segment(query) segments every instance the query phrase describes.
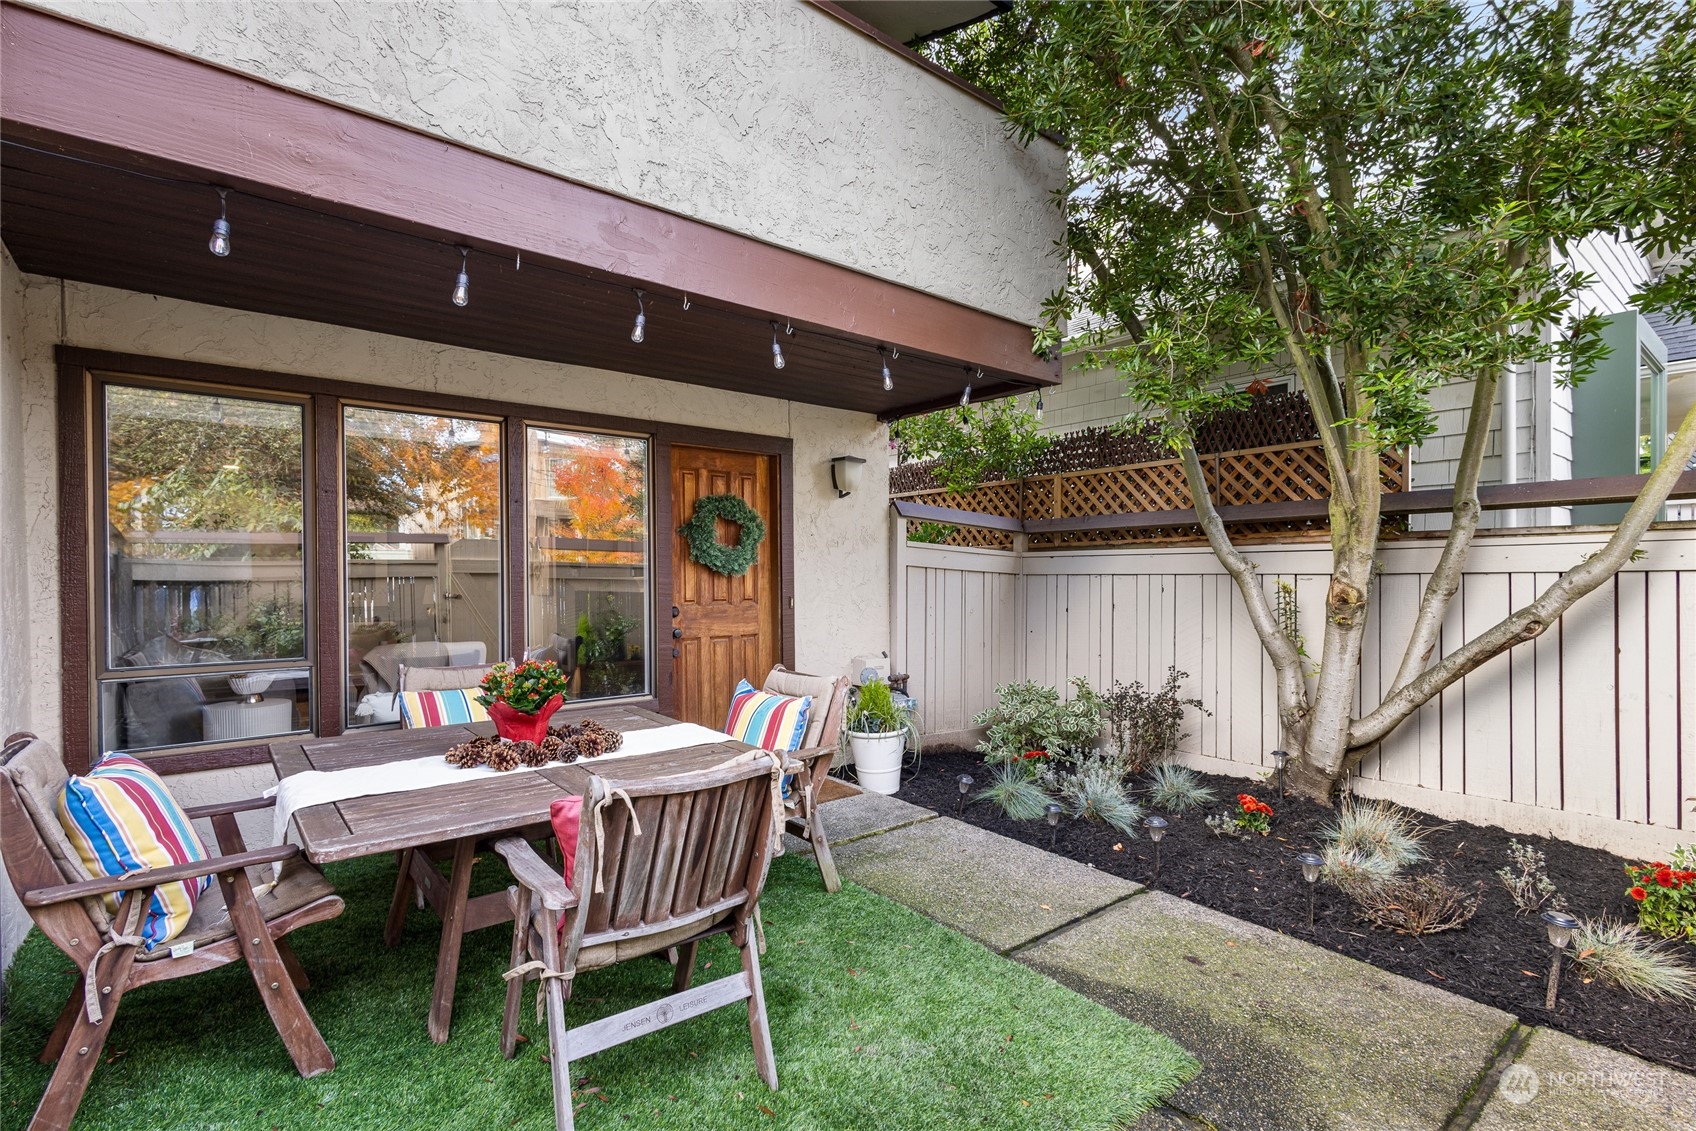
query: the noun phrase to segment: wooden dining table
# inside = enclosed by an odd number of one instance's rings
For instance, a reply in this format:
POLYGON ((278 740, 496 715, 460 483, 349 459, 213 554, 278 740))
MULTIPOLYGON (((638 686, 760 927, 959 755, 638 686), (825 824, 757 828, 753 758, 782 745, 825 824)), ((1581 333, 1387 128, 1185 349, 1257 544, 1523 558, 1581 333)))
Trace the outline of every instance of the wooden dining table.
MULTIPOLYGON (((470 777, 462 783, 348 799, 298 809, 293 818, 305 857, 317 865, 388 852, 400 853, 403 873, 396 888, 385 929, 385 943, 397 945, 415 889, 440 918, 441 930, 428 1030, 436 1044, 448 1040, 462 939, 466 932, 512 921, 505 891, 469 897, 472 869, 480 844, 519 829, 536 838, 551 835, 548 812, 554 799, 585 794, 591 773, 624 779, 654 778, 709 768, 752 747, 728 739, 718 743, 616 758, 550 765, 539 770, 470 777), (441 860, 452 861, 445 877, 438 866, 441 860)), ((430 756, 477 735, 493 734, 491 723, 430 728, 369 730, 333 737, 272 742, 269 751, 279 779, 308 770, 338 771, 430 756)), ((591 704, 560 711, 553 722, 593 720, 621 732, 675 724, 676 720, 639 707, 591 704)))

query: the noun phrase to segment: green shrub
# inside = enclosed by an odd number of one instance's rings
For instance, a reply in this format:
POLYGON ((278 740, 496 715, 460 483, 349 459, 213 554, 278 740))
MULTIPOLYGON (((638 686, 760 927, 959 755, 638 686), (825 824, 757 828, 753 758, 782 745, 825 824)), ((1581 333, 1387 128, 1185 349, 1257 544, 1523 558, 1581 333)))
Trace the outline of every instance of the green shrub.
POLYGON ((1208 715, 1199 699, 1179 696, 1180 685, 1189 675, 1169 666, 1164 684, 1157 690, 1148 690, 1137 680, 1127 686, 1115 682, 1111 688, 1097 695, 1100 713, 1106 725, 1110 746, 1124 773, 1142 773, 1169 760, 1182 737, 1186 708, 1193 707, 1208 715))
POLYGON ((1059 689, 1032 682, 1008 684, 996 688, 996 704, 973 718, 974 725, 987 728, 986 740, 977 747, 993 761, 1006 761, 1036 750, 1074 759, 1091 750, 1100 737, 1101 723, 1098 700, 1084 679, 1072 680, 1076 695, 1062 704, 1059 689))

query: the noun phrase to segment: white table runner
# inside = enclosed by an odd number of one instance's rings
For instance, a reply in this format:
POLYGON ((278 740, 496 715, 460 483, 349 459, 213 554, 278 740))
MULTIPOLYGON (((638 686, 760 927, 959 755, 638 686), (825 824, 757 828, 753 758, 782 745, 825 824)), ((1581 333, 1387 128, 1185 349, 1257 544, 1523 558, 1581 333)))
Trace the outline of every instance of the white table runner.
MULTIPOLYGON (((411 791, 465 782, 479 777, 508 776, 566 764, 557 761, 538 768, 521 767, 504 772, 481 766, 466 768, 452 765, 441 754, 337 771, 308 770, 284 778, 264 795, 276 797, 272 844, 283 843, 296 810, 358 797, 411 791)), ((620 749, 583 761, 585 765, 614 759, 737 740, 727 734, 694 724, 678 724, 624 732, 620 749)))

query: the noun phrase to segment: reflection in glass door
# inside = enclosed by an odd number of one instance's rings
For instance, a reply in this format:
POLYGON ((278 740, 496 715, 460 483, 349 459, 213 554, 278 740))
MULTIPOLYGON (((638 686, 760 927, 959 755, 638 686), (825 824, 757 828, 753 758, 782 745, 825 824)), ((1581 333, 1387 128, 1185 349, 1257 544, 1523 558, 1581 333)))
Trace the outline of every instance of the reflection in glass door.
POLYGON ((527 658, 556 660, 570 674, 572 698, 607 698, 648 692, 648 445, 646 439, 533 427, 527 430, 527 658))
POLYGON ((394 697, 400 667, 479 666, 501 658, 503 613, 500 543, 501 491, 500 427, 494 422, 346 405, 343 411, 346 529, 347 723, 357 725, 396 721, 394 697))

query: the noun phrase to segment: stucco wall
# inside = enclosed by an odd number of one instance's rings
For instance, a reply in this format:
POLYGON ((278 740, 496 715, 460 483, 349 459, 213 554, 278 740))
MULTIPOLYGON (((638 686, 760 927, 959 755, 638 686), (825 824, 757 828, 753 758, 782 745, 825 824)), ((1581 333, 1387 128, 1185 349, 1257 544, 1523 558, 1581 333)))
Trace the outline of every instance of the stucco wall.
POLYGON ((1036 322, 1042 298, 1061 282, 1062 261, 1053 253, 1063 223, 1048 194, 1063 180, 1064 153, 1042 138, 1027 150, 1009 138, 994 109, 800 0, 575 4, 483 3, 353 4, 160 0, 40 0, 40 6, 397 122, 1012 318, 1036 322))
MULTIPOLYGON (((9 253, 0 248, 0 427, 0 738, 33 725, 32 688, 38 681, 30 675, 30 598, 25 550, 29 494, 21 488, 24 482, 25 391, 24 354, 29 335, 24 322, 23 279, 9 253)), ((0 969, 8 964, 30 921, 8 884, 0 880, 0 969)))
MULTIPOLYGON (((68 282, 63 291, 67 343, 77 346, 248 367, 393 387, 475 396, 794 439, 796 661, 802 670, 846 674, 852 657, 888 648, 887 429, 870 416, 667 382, 639 376, 534 361, 68 282), (862 488, 843 500, 831 489, 828 459, 842 454, 865 457, 862 488)), ((0 709, 5 731, 28 728, 58 740, 60 699, 57 681, 28 675, 60 671, 53 345, 59 338, 61 281, 18 273, 8 257, 5 264, 4 396, 0 400, 0 466, 8 486, 22 482, 22 491, 0 491, 0 560, 6 581, 0 587, 0 709)), ((173 782, 190 804, 249 795, 269 782, 268 769, 194 774, 173 782)), ((7 916, 7 955, 17 933, 7 916)))

